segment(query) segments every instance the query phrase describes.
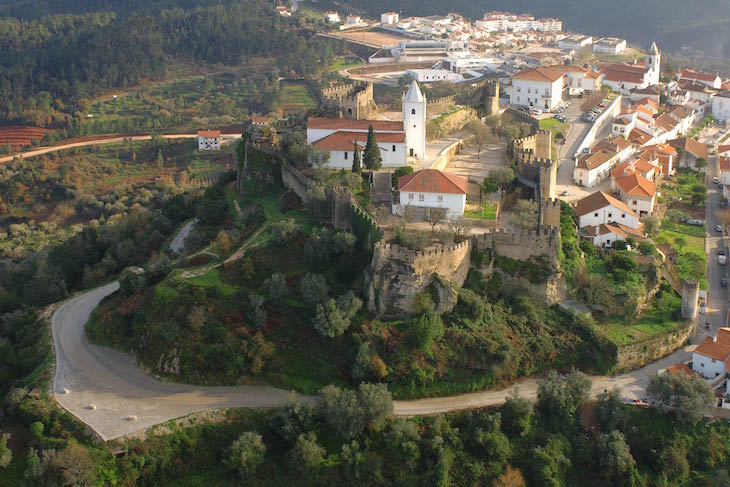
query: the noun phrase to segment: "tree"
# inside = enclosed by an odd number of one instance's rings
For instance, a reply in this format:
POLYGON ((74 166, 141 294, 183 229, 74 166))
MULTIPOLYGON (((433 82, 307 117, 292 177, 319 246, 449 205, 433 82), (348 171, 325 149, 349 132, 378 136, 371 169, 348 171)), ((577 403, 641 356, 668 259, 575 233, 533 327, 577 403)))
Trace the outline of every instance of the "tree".
POLYGON ((570 449, 570 445, 564 437, 558 436, 550 436, 545 446, 539 446, 533 449, 530 465, 532 466, 533 477, 536 485, 555 487, 561 487, 565 485, 563 479, 567 470, 572 465, 569 457, 570 449))
POLYGON ((461 241, 463 237, 471 231, 471 223, 466 219, 462 217, 460 217, 449 220, 450 229, 455 241, 461 241))
POLYGON ((437 225, 446 219, 447 212, 447 208, 430 208, 427 213, 426 217, 426 221, 431 225, 431 233, 433 234, 437 225))
POLYGON ((247 315, 252 324, 257 327, 262 327, 266 321, 268 317, 266 310, 263 307, 265 300, 260 294, 249 294, 249 307, 247 315))
POLYGON ((502 428, 507 435, 512 438, 525 436, 529 432, 532 419, 533 408, 531 403, 526 399, 520 397, 518 389, 515 389, 506 400, 500 411, 502 428))
POLYGON ((330 151, 311 147, 310 146, 308 158, 312 165, 315 171, 315 179, 320 180, 324 179, 324 172, 325 166, 329 163, 330 155, 330 151))
POLYGON ((12 460, 12 451, 7 447, 7 442, 11 435, 8 433, 2 433, 0 436, 0 468, 4 469, 9 466, 12 460))
POLYGON ((409 319, 407 337, 412 346, 421 350, 427 354, 431 354, 431 349, 434 342, 440 340, 445 332, 441 316, 434 312, 429 312, 418 317, 409 319))
POLYGON ((695 160, 695 168, 699 171, 700 171, 706 166, 706 162, 707 162, 705 158, 700 157, 695 160))
POLYGON ((604 432, 608 432, 620 428, 626 420, 627 411, 622 399, 620 389, 615 388, 610 391, 606 391, 600 394, 596 401, 594 409, 596 417, 604 432))
POLYGON ((492 130, 480 122, 475 120, 468 123, 465 128, 471 135, 471 143, 477 148, 477 157, 481 157, 481 152, 488 146, 498 142, 498 138, 492 133, 492 130))
POLYGON ((297 438, 294 447, 291 452, 291 459, 294 467, 300 470, 309 470, 318 468, 324 461, 325 449, 317 443, 317 437, 315 433, 310 431, 310 432, 300 434, 297 438))
POLYGON ((369 125, 367 141, 363 154, 363 161, 366 167, 370 170, 376 170, 380 168, 382 160, 379 147, 378 147, 375 133, 372 125, 369 125))
POLYGON ((276 303, 282 303, 284 299, 289 293, 286 277, 283 273, 274 273, 269 278, 264 281, 263 285, 270 299, 276 303))
POLYGON ((661 224, 660 220, 657 216, 651 215, 647 215, 641 220, 644 224, 644 229, 647 236, 652 237, 656 236, 657 233, 661 224))
POLYGON ((352 173, 360 175, 362 171, 362 166, 360 153, 358 144, 355 141, 354 148, 353 162, 352 169, 352 173))
POLYGON ((329 426, 337 435, 345 439, 349 439, 362 432, 365 426, 365 415, 359 401, 357 392, 352 390, 343 390, 333 385, 329 385, 320 390, 318 407, 322 415, 329 426))
POLYGON ((298 234, 298 227, 294 220, 290 218, 272 223, 269 228, 269 230, 279 244, 287 244, 294 240, 298 234))
POLYGON ((315 329, 325 336, 331 338, 342 335, 347 328, 349 328, 351 321, 343 311, 338 308, 337 303, 334 298, 327 301, 316 305, 316 315, 313 320, 313 324, 315 329))
POLYGON ((361 383, 358 390, 358 397, 363 413, 366 426, 371 430, 376 431, 380 431, 385 424, 393 415, 393 402, 391 393, 388 390, 387 385, 381 383, 377 384, 361 383))
POLYGON ((43 473, 43 468, 39 457, 36 449, 31 447, 28 454, 26 458, 26 468, 24 472, 24 478, 35 478, 40 477, 43 473))
POLYGON ((519 469, 507 466, 503 473, 499 477, 494 484, 494 487, 524 487, 526 484, 524 479, 519 469))
POLYGON ((228 462, 231 467, 237 470, 242 478, 251 478, 259 465, 263 463, 266 449, 262 436, 255 432, 248 431, 243 433, 232 443, 231 452, 228 462))
POLYGON ((483 180, 482 187, 482 191, 487 194, 491 194, 496 192, 499 190, 499 186, 496 180, 492 177, 488 177, 483 180))
POLYGON ((421 438, 416 425, 409 421, 404 419, 397 419, 393 424, 389 437, 389 442, 396 451, 401 460, 412 470, 414 468, 421 456, 419 444, 421 438))
POLYGON ((304 203, 309 211, 316 219, 321 220, 327 198, 324 188, 321 186, 314 186, 305 193, 304 203))
POLYGON ((540 412, 545 420, 555 428, 566 426, 575 419, 578 408, 584 404, 588 399, 591 385, 591 381, 582 373, 578 371, 573 371, 565 376, 560 376, 554 371, 550 371, 545 379, 539 383, 536 407, 540 412))
POLYGON ((629 446, 626 442, 624 435, 620 432, 616 430, 607 433, 600 434, 597 440, 595 449, 597 463, 610 479, 617 480, 624 478, 634 466, 635 461, 631 454, 629 446))
POLYGON ((363 303, 362 300, 357 297, 351 289, 338 297, 336 301, 337 307, 344 315, 348 320, 354 318, 357 313, 361 308, 363 303))
POLYGON ((324 277, 320 274, 312 273, 307 273, 301 280, 299 289, 302 299, 309 304, 321 303, 327 300, 329 288, 324 277))
POLYGON ((518 228, 524 230, 535 229, 538 223, 538 206, 536 202, 529 200, 522 199, 517 201, 513 208, 510 211, 510 220, 513 225, 518 228))
POLYGON ((286 405, 271 416, 269 424, 272 430, 285 441, 291 445, 295 443, 300 434, 308 431, 312 428, 314 419, 313 411, 309 405, 299 403, 292 394, 289 398, 286 405))
POLYGON ((380 379, 387 375, 387 368, 385 364, 382 360, 367 342, 360 343, 357 355, 351 369, 351 374, 354 379, 359 380, 363 380, 372 377, 380 379))
POLYGON ((88 450, 74 441, 72 441, 68 446, 59 452, 53 460, 53 466, 59 473, 65 484, 68 485, 87 487, 95 486, 97 483, 97 465, 95 460, 90 455, 88 450))
POLYGON ((712 405, 714 398, 712 391, 706 381, 696 375, 674 374, 665 372, 659 375, 652 376, 646 390, 651 402, 658 405, 672 408, 677 416, 681 419, 688 422, 695 422, 702 417, 703 410, 712 405))

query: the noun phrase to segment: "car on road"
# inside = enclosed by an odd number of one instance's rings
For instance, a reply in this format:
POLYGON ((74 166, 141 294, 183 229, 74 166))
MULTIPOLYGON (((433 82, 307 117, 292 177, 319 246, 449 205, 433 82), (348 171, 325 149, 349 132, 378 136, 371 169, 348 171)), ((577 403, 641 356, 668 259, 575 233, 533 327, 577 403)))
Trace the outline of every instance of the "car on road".
POLYGON ((567 120, 568 119, 564 116, 561 115, 557 117, 557 120, 561 122, 566 122, 567 120))
POLYGON ((568 194, 568 190, 563 190, 560 194, 560 196, 567 196, 568 194))
POLYGON ((720 283, 721 286, 723 287, 727 287, 728 283, 727 279, 725 278, 721 278, 720 283))
POLYGON ((544 112, 540 109, 534 109, 533 112, 533 114, 538 115, 540 115, 544 112))
POLYGON ((713 179, 713 183, 718 184, 719 182, 719 181, 718 177, 714 177, 713 179))
POLYGON ((723 232, 723 228, 722 225, 718 224, 715 228, 716 232, 721 233, 723 232))

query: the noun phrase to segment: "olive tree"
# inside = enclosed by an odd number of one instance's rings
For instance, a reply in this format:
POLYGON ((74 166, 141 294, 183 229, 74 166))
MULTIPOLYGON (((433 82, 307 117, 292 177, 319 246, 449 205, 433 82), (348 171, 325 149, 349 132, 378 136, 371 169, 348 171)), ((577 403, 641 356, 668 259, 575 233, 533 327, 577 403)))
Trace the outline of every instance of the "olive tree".
POLYGON ((263 463, 266 449, 262 436, 258 433, 249 431, 242 434, 235 440, 231 447, 231 452, 228 461, 230 466, 238 471, 242 478, 246 478, 252 476, 259 465, 263 463))

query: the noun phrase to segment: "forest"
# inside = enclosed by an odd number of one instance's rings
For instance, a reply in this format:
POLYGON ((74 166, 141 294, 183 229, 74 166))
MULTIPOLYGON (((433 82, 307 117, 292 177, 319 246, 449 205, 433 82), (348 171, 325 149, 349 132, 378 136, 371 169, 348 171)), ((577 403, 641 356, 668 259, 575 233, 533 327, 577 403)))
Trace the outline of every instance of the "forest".
POLYGON ((131 11, 127 14, 103 11, 74 14, 62 13, 34 19, 0 18, 0 119, 66 129, 71 121, 84 115, 94 97, 108 90, 133 86, 145 80, 157 80, 163 78, 171 64, 181 61, 205 64, 241 65, 254 58, 267 58, 282 76, 297 77, 314 73, 330 62, 340 46, 334 42, 314 37, 316 25, 305 17, 286 19, 277 15, 271 2, 256 0, 244 3, 231 1, 188 9, 178 8, 161 8, 153 13, 148 10, 131 11))

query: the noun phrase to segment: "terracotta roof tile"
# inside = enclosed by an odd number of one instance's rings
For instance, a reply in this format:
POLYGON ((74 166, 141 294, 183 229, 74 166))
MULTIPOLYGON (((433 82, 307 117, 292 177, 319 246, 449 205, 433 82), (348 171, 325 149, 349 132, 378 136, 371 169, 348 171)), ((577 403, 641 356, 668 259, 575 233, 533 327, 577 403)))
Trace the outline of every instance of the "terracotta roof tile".
POLYGON ((682 374, 689 375, 693 375, 694 373, 691 368, 684 363, 680 363, 667 367, 666 372, 676 375, 682 374))
POLYGON ((401 132, 404 130, 402 121, 357 120, 349 119, 323 118, 316 117, 309 117, 307 121, 307 128, 316 129, 349 130, 368 130, 371 124, 377 133, 381 131, 388 132, 401 132))
POLYGON ((468 191, 468 183, 466 179, 462 177, 448 173, 432 169, 425 169, 407 175, 401 176, 398 182, 400 191, 431 193, 458 194, 466 194, 468 191))
POLYGON ((696 353, 718 360, 725 361, 730 357, 730 328, 720 328, 717 333, 715 342, 712 337, 707 337, 699 344, 695 350, 696 353))
POLYGON ((606 193, 599 191, 583 198, 574 203, 574 207, 577 215, 582 216, 610 205, 622 211, 624 211, 638 218, 638 215, 623 202, 606 193))
POLYGON ((637 174, 631 174, 616 179, 616 183, 624 193, 635 196, 652 197, 655 195, 656 188, 656 184, 637 174))
MULTIPOLYGON (((363 148, 367 140, 367 133, 362 132, 338 131, 312 143, 312 145, 321 149, 332 150, 354 150, 355 140, 360 148, 363 148)), ((379 133, 375 136, 378 143, 405 143, 405 133, 379 133)))
POLYGON ((200 137, 209 138, 217 138, 221 137, 221 131, 219 130, 198 130, 196 134, 200 137))

